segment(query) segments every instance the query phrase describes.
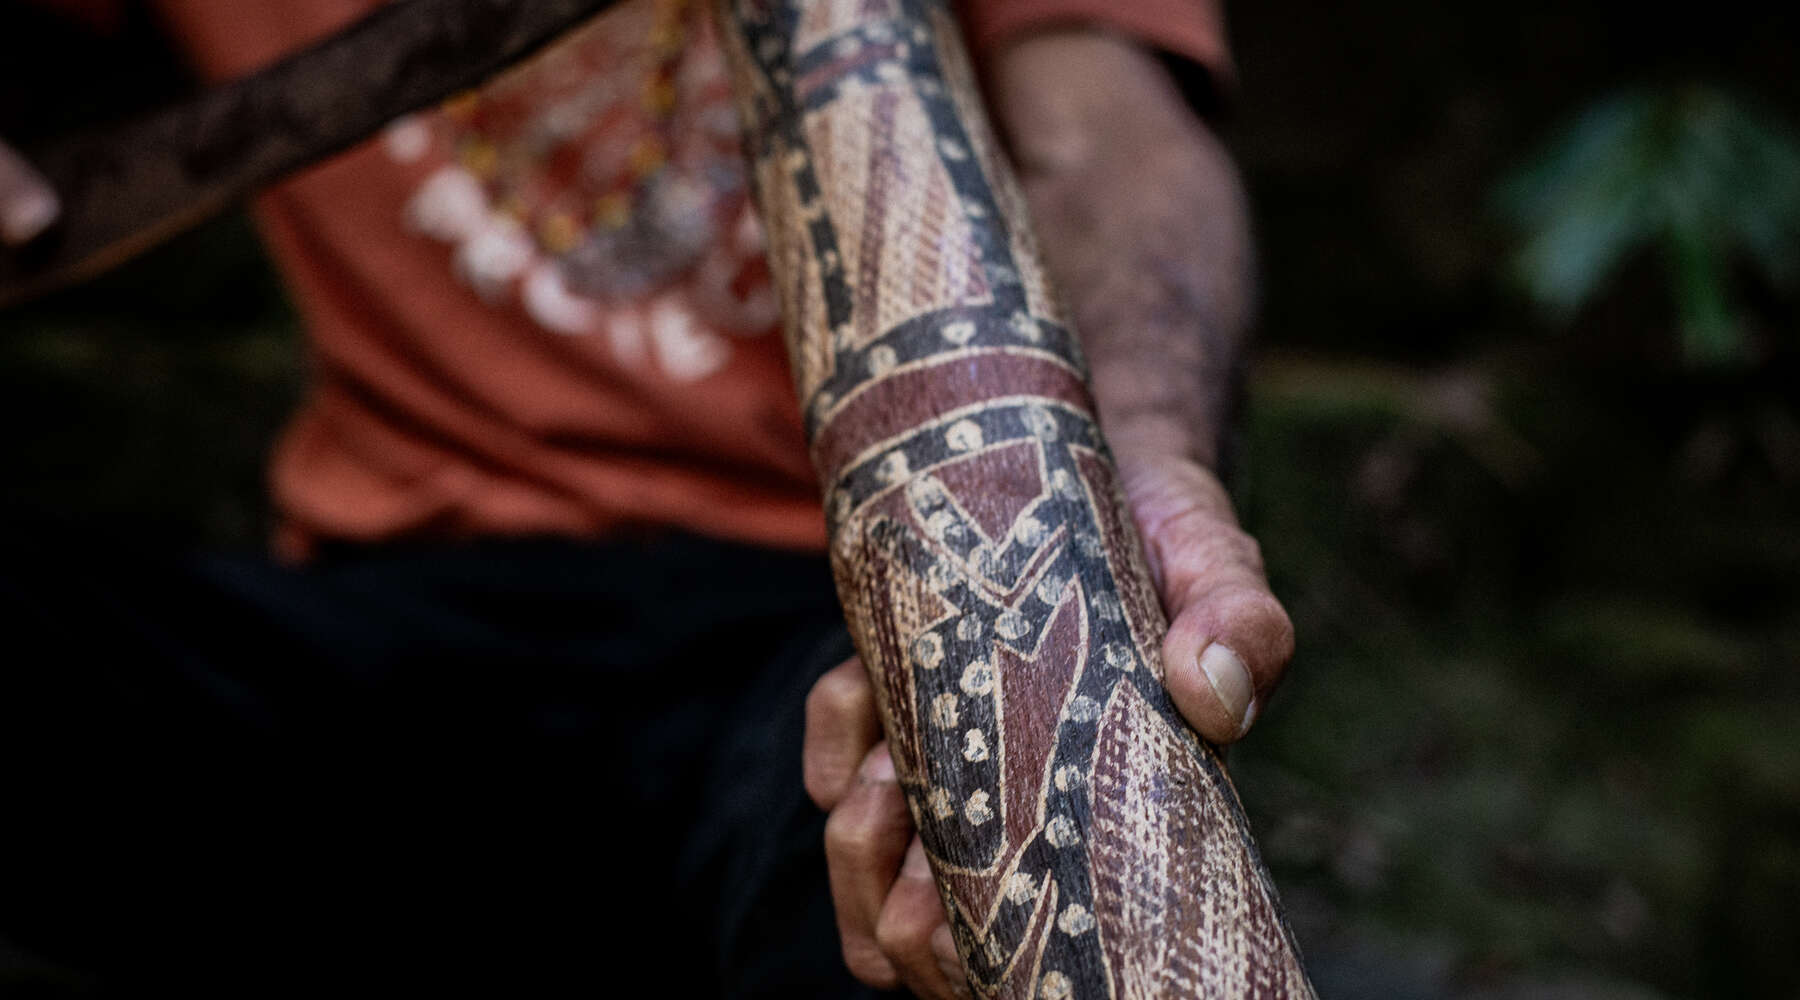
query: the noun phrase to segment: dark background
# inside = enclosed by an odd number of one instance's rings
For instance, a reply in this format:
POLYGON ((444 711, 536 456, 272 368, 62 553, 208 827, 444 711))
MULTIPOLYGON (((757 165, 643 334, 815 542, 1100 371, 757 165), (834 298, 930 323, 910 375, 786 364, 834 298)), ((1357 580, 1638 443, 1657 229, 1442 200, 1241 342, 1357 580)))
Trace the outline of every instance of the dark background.
MULTIPOLYGON (((1800 349, 1794 269, 1760 267, 1700 210, 1716 286, 1727 294, 1732 350, 1705 356, 1683 346, 1685 272, 1663 242, 1646 236, 1561 311, 1540 308, 1512 263, 1542 224, 1508 208, 1507 187, 1589 133, 1602 153, 1583 170, 1621 170, 1664 154, 1608 144, 1583 115, 1619 94, 1666 110, 1665 153, 1717 108, 1749 116, 1790 146, 1800 119, 1796 15, 1731 1, 1686 8, 1676 17, 1618 1, 1453 5, 1406 0, 1340 4, 1247 0, 1232 9, 1241 83, 1227 129, 1253 188, 1263 259, 1261 355, 1251 377, 1239 495, 1302 640, 1290 683, 1231 763, 1324 994, 1331 998, 1800 996, 1800 450, 1800 349)), ((153 544, 256 547, 268 528, 259 463, 306 374, 297 327, 243 217, 226 218, 92 285, 0 318, 0 524, 8 532, 153 544)), ((0 14, 0 125, 18 139, 176 94, 189 84, 140 21, 101 41, 8 5, 0 14)), ((1778 223, 1800 175, 1724 183, 1778 223)), ((1704 178, 1664 186, 1676 205, 1703 205, 1704 178)), ((0 956, 0 991, 33 973, 0 956)), ((1798 255, 1790 219, 1777 251, 1798 255)))

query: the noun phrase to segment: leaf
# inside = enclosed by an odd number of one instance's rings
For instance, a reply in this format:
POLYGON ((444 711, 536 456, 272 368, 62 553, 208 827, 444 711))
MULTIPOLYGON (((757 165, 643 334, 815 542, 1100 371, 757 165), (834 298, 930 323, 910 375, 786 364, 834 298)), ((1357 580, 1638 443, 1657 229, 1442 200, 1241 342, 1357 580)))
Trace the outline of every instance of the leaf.
POLYGON ((1733 294, 1733 278, 1740 264, 1778 288, 1791 288, 1800 276, 1800 141, 1782 124, 1722 90, 1701 86, 1654 91, 1628 90, 1597 101, 1498 188, 1495 206, 1522 235, 1510 269, 1528 296, 1561 324, 1604 293, 1605 284, 1629 258, 1654 249, 1662 253, 1685 358, 1695 364, 1725 364, 1746 358, 1745 321, 1733 294))

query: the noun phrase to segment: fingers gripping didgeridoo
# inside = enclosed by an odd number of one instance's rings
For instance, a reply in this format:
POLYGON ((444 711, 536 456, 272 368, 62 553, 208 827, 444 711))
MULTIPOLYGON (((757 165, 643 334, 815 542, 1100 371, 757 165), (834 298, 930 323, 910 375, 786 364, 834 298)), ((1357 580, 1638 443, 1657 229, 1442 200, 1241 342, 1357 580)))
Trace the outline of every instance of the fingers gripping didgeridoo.
POLYGON ((1042 271, 1016 182, 998 153, 950 12, 933 0, 719 0, 813 458, 824 486, 834 571, 856 645, 873 679, 894 761, 932 863, 972 986, 981 996, 1020 998, 1304 997, 1313 995, 1231 786, 1215 754, 1183 724, 1162 686, 1159 645, 1167 627, 1096 421, 1077 340, 1042 271))

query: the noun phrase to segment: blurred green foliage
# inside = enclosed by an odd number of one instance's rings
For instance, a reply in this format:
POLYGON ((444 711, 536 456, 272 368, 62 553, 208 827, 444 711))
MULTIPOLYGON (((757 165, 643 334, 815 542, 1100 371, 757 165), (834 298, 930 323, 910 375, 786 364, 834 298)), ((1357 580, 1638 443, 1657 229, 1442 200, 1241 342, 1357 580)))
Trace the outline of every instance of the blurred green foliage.
POLYGON ((1469 5, 1390 0, 1347 6, 1275 0, 1230 5, 1243 77, 1237 145, 1254 193, 1265 264, 1264 357, 1253 371, 1241 499, 1300 637, 1295 665, 1256 733, 1231 752, 1230 764, 1325 997, 1570 1000, 1800 996, 1800 739, 1800 363, 1792 123, 1800 114, 1796 8, 1725 1, 1671 18, 1616 0, 1469 5), (1673 238, 1709 253, 1683 291, 1673 238))
POLYGON ((1683 354, 1691 364, 1706 365, 1745 361, 1751 354, 1751 330, 1756 324, 1736 290, 1739 274, 1789 292, 1800 273, 1800 142, 1778 119, 1719 87, 1694 85, 1680 88, 1631 89, 1596 102, 1500 188, 1499 202, 1505 215, 1524 235, 1512 267, 1528 295, 1564 323, 1606 289, 1606 284, 1632 255, 1650 251, 1660 254, 1671 300, 1677 309, 1683 354))
POLYGON ((1295 670, 1255 736, 1231 753, 1232 767, 1327 997, 1556 997, 1791 996, 1800 988, 1791 942, 1800 932, 1800 671, 1800 504, 1800 433, 1776 379, 1735 384, 1715 395, 1643 378, 1633 385, 1581 372, 1532 347, 1441 370, 1278 354, 1260 367, 1251 413, 1246 513, 1302 639, 1295 670), (1478 443, 1493 423, 1530 455, 1522 476, 1492 462, 1478 443))

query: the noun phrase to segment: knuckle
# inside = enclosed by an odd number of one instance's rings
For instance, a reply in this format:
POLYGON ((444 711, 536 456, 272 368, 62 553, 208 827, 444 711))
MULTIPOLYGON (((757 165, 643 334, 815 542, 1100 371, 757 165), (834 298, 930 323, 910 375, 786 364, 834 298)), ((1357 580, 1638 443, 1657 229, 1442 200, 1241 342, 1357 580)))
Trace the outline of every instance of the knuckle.
POLYGON ((899 987, 899 978, 892 964, 887 961, 873 941, 863 937, 846 937, 843 943, 842 952, 845 963, 854 978, 866 985, 879 990, 891 990, 899 987))
POLYGON ((1270 655, 1281 662, 1285 662, 1292 654, 1294 642, 1294 631, 1292 622, 1285 608, 1271 592, 1264 590, 1252 592, 1245 599, 1244 614, 1254 629, 1265 641, 1270 655))
POLYGON ((862 868, 869 866, 877 859, 892 855, 897 859, 911 833, 910 819, 905 812, 904 800, 897 788, 891 788, 842 804, 828 816, 825 828, 825 847, 828 855, 862 868))
POLYGON ((859 671, 840 667, 825 674, 816 682, 807 697, 806 711, 809 720, 844 717, 861 711, 868 702, 872 693, 866 680, 859 671))
POLYGON ((1283 606, 1271 596, 1273 607, 1271 620, 1272 638, 1272 653, 1278 667, 1285 667, 1293 658, 1297 642, 1296 632, 1291 617, 1283 606))
POLYGON ((1260 545, 1236 524, 1204 511, 1195 511, 1170 521, 1150 541, 1162 564, 1192 586, 1204 587, 1224 579, 1241 579, 1264 574, 1260 545))
POLYGON ((803 786, 810 799, 822 809, 829 811, 840 801, 849 778, 847 769, 834 763, 817 759, 811 754, 807 754, 803 761, 803 786))
POLYGON ((1189 592, 1181 611, 1173 618, 1163 649, 1170 663, 1188 664, 1212 642, 1219 641, 1239 656, 1250 672, 1257 691, 1267 692, 1278 682, 1290 664, 1296 649, 1296 630, 1286 609, 1261 579, 1231 581, 1189 592))
POLYGON ((1151 463, 1131 463, 1120 470, 1122 490, 1135 511, 1153 522, 1198 511, 1211 512, 1229 508, 1229 497, 1215 475, 1197 462, 1189 461, 1168 462, 1160 461, 1151 463))
POLYGON ((929 948, 929 937, 933 927, 929 914, 916 907, 888 905, 880 913, 874 931, 876 944, 884 955, 897 959, 907 956, 923 955, 929 948))
POLYGON ((1242 622, 1247 626, 1259 629, 1273 627, 1287 618, 1285 610, 1271 592, 1262 587, 1236 587, 1223 596, 1225 608, 1232 617, 1242 622))
POLYGON ((872 854, 878 842, 878 833, 874 825, 861 813, 840 806, 829 815, 825 829, 825 847, 829 855, 845 858, 859 858, 872 854))
POLYGON ((1230 645, 1249 660, 1248 664, 1258 676, 1259 683, 1267 683, 1287 666, 1293 655, 1296 641, 1294 627, 1286 609, 1270 591, 1262 587, 1242 587, 1222 596, 1217 612, 1221 631, 1230 645))
POLYGON ((1261 546, 1257 539, 1241 528, 1233 526, 1232 532, 1235 536, 1238 549, 1237 557, 1247 567, 1254 570, 1258 575, 1266 573, 1266 566, 1261 546))

